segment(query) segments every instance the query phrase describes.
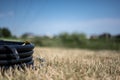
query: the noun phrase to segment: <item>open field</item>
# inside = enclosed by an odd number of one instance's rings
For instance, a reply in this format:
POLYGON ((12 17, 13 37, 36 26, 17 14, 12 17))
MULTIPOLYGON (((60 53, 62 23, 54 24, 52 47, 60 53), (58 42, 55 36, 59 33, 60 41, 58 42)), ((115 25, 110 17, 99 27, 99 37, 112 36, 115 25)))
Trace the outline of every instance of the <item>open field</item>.
POLYGON ((20 70, 19 72, 16 68, 14 71, 14 73, 12 69, 9 69, 4 75, 0 74, 0 80, 120 80, 120 52, 112 51, 94 51, 88 50, 72 49, 68 49, 50 48, 40 48, 38 47, 33 50, 35 51, 33 57, 34 57, 36 69, 26 69, 26 71, 20 70), (42 63, 39 58, 40 58, 42 57, 47 61, 42 63), (41 62, 41 66, 40 64, 41 62))

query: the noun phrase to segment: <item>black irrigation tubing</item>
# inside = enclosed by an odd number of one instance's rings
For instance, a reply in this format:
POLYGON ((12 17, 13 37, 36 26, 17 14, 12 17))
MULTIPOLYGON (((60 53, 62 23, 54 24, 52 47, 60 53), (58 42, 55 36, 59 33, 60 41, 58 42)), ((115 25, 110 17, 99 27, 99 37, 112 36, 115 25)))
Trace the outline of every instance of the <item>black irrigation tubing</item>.
MULTIPOLYGON (((12 54, 7 54, 5 53, 3 54, 4 53, 0 54, 0 61, 1 59, 5 59, 5 60, 10 58, 14 58, 14 55, 12 54)), ((31 51, 27 52, 19 53, 20 58, 23 58, 28 56, 32 56, 33 52, 34 51, 31 51)))
POLYGON ((7 65, 7 67, 16 65, 20 66, 24 64, 25 65, 33 65, 34 64, 33 57, 33 55, 32 57, 34 50, 33 52, 34 46, 34 44, 27 42, 21 42, 7 41, 0 41, 0 67, 6 67, 7 65))

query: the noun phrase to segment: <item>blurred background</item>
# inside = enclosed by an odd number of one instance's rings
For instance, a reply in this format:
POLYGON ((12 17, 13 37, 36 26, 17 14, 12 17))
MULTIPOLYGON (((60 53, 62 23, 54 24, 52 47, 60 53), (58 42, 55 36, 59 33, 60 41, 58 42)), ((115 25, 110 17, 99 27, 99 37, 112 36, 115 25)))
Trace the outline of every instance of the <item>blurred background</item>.
POLYGON ((120 50, 120 0, 0 0, 0 40, 10 40, 27 41, 25 40, 32 42, 37 46, 46 47, 56 47, 75 48, 94 49, 94 50, 103 49, 116 50, 120 50))

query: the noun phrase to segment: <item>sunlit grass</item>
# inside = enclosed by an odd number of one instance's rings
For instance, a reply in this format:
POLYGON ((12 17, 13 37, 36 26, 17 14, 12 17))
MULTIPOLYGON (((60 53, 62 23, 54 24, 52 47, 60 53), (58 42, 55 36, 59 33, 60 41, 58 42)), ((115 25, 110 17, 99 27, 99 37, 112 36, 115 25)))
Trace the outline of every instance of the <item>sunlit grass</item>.
POLYGON ((10 69, 5 72, 4 75, 0 74, 0 80, 120 80, 120 52, 112 51, 94 51, 88 50, 72 49, 68 49, 50 48, 40 48, 38 47, 33 50, 35 51, 34 53, 35 69, 29 68, 31 69, 26 68, 26 70, 21 70, 13 69, 15 70, 10 69), (38 59, 40 58, 44 58, 45 60, 45 62, 43 63, 38 59), (41 64, 43 65, 40 65, 41 64))

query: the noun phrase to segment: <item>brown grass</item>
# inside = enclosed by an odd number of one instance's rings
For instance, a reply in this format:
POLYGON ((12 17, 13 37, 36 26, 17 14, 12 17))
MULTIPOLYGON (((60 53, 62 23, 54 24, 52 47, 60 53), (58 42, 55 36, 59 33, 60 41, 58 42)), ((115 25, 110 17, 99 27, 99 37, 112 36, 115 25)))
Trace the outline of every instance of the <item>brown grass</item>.
POLYGON ((5 72, 4 77, 1 73, 0 76, 0 80, 120 80, 120 52, 112 51, 94 51, 88 50, 72 49, 68 49, 50 48, 38 48, 38 47, 34 49, 34 58, 36 69, 27 69, 26 67, 26 71, 22 70, 20 70, 14 69, 16 70, 9 69, 9 70, 5 72), (42 57, 47 61, 43 63, 38 59, 42 57), (41 63, 42 65, 42 66, 40 65, 41 63))

